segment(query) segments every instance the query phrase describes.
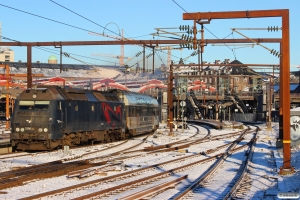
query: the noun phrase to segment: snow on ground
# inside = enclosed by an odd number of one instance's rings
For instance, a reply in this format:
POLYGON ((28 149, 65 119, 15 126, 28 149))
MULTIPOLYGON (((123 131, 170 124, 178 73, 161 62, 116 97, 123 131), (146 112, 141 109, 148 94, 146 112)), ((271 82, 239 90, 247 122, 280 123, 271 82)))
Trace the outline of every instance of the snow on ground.
MULTIPOLYGON (((256 143, 254 156, 249 168, 249 175, 252 180, 252 185, 244 198, 247 199, 277 199, 278 192, 295 192, 299 193, 300 189, 300 146, 291 147, 291 152, 292 164, 296 170, 295 174, 287 176, 282 176, 278 175, 279 169, 282 165, 283 158, 282 149, 275 149, 275 143, 279 128, 277 123, 272 123, 273 131, 268 131, 265 125, 259 125, 261 129, 258 135, 259 137, 256 143)), ((22 186, 6 189, 7 194, 1 194, 0 199, 16 199, 68 186, 101 178, 98 176, 92 176, 82 180, 76 179, 69 179, 65 176, 62 176, 43 180, 35 181, 22 186)), ((105 148, 109 144, 102 144, 80 149, 72 149, 67 155, 61 150, 50 152, 46 154, 34 154, 29 156, 6 159, 1 159, 5 156, 0 156, 0 160, 0 171, 6 171, 19 166, 29 166, 55 160, 58 160, 105 148)), ((161 124, 157 132, 157 137, 150 136, 146 143, 136 149, 140 149, 146 146, 153 145, 153 146, 185 139, 189 138, 196 133, 196 129, 190 126, 190 129, 183 131, 179 128, 173 136, 169 136, 169 132, 165 124, 161 124)), ((125 160, 124 163, 128 166, 128 170, 131 170, 177 158, 179 155, 175 152, 165 152, 158 155, 149 155, 132 159, 125 160)), ((224 189, 224 185, 230 181, 229 175, 221 179, 212 180, 214 184, 210 184, 209 190, 203 189, 200 190, 200 196, 195 196, 195 199, 203 198, 208 199, 217 199, 224 189)), ((234 140, 234 138, 229 138, 219 141, 211 141, 207 143, 203 143, 199 146, 190 146, 186 155, 190 155, 228 143, 234 140)), ((242 156, 235 155, 226 162, 224 167, 220 169, 223 173, 236 173, 230 168, 241 163, 242 156)), ((191 181, 195 180, 196 174, 200 174, 206 170, 213 162, 208 162, 199 169, 191 169, 191 174, 195 174, 195 177, 188 176, 188 180, 182 181, 182 184, 186 184, 191 181)), ((239 131, 237 130, 219 130, 210 129, 211 136, 239 131)), ((198 139, 207 135, 208 133, 206 129, 200 127, 200 131, 194 138, 198 139)), ((75 198, 75 197, 86 194, 85 190, 78 193, 65 195, 65 199, 75 198)), ((165 170, 180 166, 187 163, 178 162, 162 168, 161 170, 165 170)), ((121 148, 128 147, 141 141, 141 137, 130 141, 121 148)), ((169 191, 170 195, 177 193, 182 185, 169 191)), ((105 185, 98 186, 103 189, 114 186, 113 182, 105 185)), ((143 176, 148 176, 159 171, 151 171, 143 176)), ((158 195, 153 199, 165 199, 165 197, 158 195)), ((121 172, 109 172, 108 175, 113 175, 121 172)), ((125 178, 122 183, 132 180, 125 178)), ((178 176, 186 174, 186 172, 178 173, 178 176)), ((135 190, 131 190, 126 194, 132 194, 135 190)), ((90 191, 97 191, 91 187, 90 191)), ((155 182, 146 186, 155 185, 155 182)), ((99 153, 95 155, 103 155, 103 153, 99 153)), ((52 198, 42 198, 46 200, 52 198)), ((119 144, 116 142, 111 145, 119 144)), ((171 180, 172 176, 167 179, 171 180)))

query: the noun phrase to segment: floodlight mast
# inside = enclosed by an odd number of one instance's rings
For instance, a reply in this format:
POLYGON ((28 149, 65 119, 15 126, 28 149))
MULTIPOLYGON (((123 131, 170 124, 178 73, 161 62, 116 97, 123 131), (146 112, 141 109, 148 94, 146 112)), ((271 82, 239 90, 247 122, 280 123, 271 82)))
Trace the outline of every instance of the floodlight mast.
POLYGON ((280 58, 281 69, 280 70, 280 108, 279 112, 280 116, 279 129, 283 136, 283 165, 280 169, 279 175, 280 174, 282 175, 294 173, 294 169, 291 165, 290 138, 290 78, 289 74, 290 72, 289 68, 290 64, 290 57, 289 24, 289 9, 279 9, 277 10, 264 10, 240 11, 218 12, 207 12, 187 13, 183 13, 183 20, 197 20, 197 23, 201 24, 201 20, 223 19, 244 18, 252 18, 275 17, 282 17, 282 40, 280 50, 281 57, 280 58))

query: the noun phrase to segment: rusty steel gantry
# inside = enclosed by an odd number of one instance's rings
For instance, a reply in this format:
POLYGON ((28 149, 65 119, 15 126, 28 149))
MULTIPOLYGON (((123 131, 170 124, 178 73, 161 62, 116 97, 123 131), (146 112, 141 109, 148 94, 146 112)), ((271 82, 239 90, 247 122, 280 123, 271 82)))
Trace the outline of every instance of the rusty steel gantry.
MULTIPOLYGON (((253 18, 276 17, 282 17, 282 40, 280 46, 280 55, 281 53, 280 62, 280 122, 279 126, 280 131, 283 135, 283 165, 280 169, 280 174, 287 174, 294 173, 294 169, 291 165, 290 138, 290 79, 289 75, 290 71, 290 49, 289 26, 289 9, 280 9, 276 10, 259 10, 216 12, 208 12, 186 13, 183 14, 183 20, 194 20, 194 30, 196 27, 196 23, 201 24, 202 28, 204 23, 210 22, 213 19, 225 19, 248 18, 253 18)), ((194 43, 198 42, 197 41, 196 34, 194 36, 194 43)), ((201 42, 201 49, 203 49, 203 36, 201 42)), ((194 47, 195 50, 195 44, 194 47)))
MULTIPOLYGON (((290 158, 290 141, 289 118, 290 117, 289 108, 290 93, 289 87, 289 10, 264 10, 260 11, 246 11, 224 12, 191 13, 183 13, 183 20, 197 20, 197 22, 202 19, 218 19, 237 18, 282 17, 282 38, 256 38, 251 40, 260 43, 281 43, 281 49, 282 55, 280 61, 281 66, 280 75, 280 86, 281 90, 280 94, 282 101, 280 101, 280 113, 283 126, 279 128, 285 131, 283 135, 284 151, 284 164, 281 171, 291 171, 290 158), (284 80, 283 77, 287 77, 284 80), (288 66, 284 68, 283 66, 288 66)), ((187 42, 184 40, 136 40, 132 41, 74 41, 64 42, 60 41, 56 42, 0 42, 0 46, 27 46, 27 89, 32 87, 32 46, 70 46, 93 45, 123 45, 127 44, 131 45, 133 44, 146 46, 153 49, 153 56, 154 54, 154 47, 160 44, 181 44, 187 42)), ((249 43, 249 39, 205 39, 201 38, 201 45, 212 43, 249 43)), ((154 55, 153 57, 153 73, 154 71, 154 55)))
MULTIPOLYGON (((127 41, 70 41, 38 42, 0 42, 0 46, 23 46, 27 47, 27 88, 32 88, 32 47, 37 46, 52 46, 56 47, 69 46, 96 45, 141 45, 153 48, 153 52, 155 47, 161 44, 182 44, 186 42, 185 40, 133 40, 127 41)), ((249 39, 203 39, 201 44, 224 43, 249 43, 249 39)), ((258 43, 280 43, 282 38, 252 38, 252 40, 258 43)), ((153 73, 154 71, 154 56, 153 57, 153 73)), ((154 55, 154 51, 153 54, 154 55)))

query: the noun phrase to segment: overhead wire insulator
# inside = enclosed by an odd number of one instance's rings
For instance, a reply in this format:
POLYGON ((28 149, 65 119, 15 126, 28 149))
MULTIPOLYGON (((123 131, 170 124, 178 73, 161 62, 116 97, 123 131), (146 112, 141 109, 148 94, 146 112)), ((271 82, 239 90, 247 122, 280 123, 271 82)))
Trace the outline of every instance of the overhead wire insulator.
POLYGON ((189 42, 190 40, 190 39, 188 35, 187 34, 186 41, 189 42))
POLYGON ((189 37, 190 36, 186 35, 186 41, 189 42, 189 37))
POLYGON ((180 24, 179 28, 180 32, 182 30, 182 26, 180 24))
POLYGON ((270 26, 269 25, 267 29, 269 33, 270 30, 271 32, 274 31, 274 32, 282 29, 277 26, 276 27, 274 26, 275 27, 270 26))
POLYGON ((142 52, 138 52, 136 55, 136 57, 137 57, 142 54, 142 52))
POLYGON ((280 53, 273 49, 269 52, 272 54, 278 57, 282 56, 281 55, 280 53))

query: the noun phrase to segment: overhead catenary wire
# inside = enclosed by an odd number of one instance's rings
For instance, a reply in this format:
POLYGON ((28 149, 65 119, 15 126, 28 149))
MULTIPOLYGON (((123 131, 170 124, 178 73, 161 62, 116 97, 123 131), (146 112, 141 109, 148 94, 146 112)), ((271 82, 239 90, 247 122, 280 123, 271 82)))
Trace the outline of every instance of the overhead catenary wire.
MULTIPOLYGON (((56 52, 60 52, 60 50, 57 50, 44 47, 35 47, 34 45, 34 48, 44 51, 48 52, 53 54, 60 55, 60 53, 56 53, 56 52)), ((115 63, 113 62, 104 60, 98 59, 91 57, 84 56, 72 53, 68 53, 71 55, 73 55, 86 58, 90 59, 97 60, 110 63, 115 63)), ((3 36, 1 36, 3 39, 16 42, 23 43, 17 40, 11 39, 7 37, 3 36)), ((96 65, 98 64, 94 64, 92 65, 96 65)))
MULTIPOLYGON (((107 30, 117 35, 120 35, 108 29, 107 28, 100 25, 96 23, 91 20, 90 20, 85 17, 84 17, 81 15, 65 7, 60 4, 59 4, 52 0, 49 0, 52 2, 58 5, 71 12, 89 21, 103 28, 105 28, 105 30, 107 30)), ((138 45, 141 46, 143 45, 138 45)), ((158 57, 161 59, 159 56, 158 57)), ((133 58, 135 58, 134 56, 133 58)), ((147 46, 146 47, 147 49, 147 46)))
POLYGON ((55 20, 45 17, 35 14, 25 11, 18 9, 8 6, 1 4, 0 5, 1 6, 6 7, 10 9, 25 13, 33 16, 48 20, 54 22, 64 25, 75 28, 81 30, 89 32, 98 33, 96 32, 92 31, 82 28, 72 25, 62 22, 55 20))
POLYGON ((54 3, 67 10, 85 19, 92 23, 93 23, 105 29, 106 30, 108 30, 110 32, 120 36, 119 34, 115 33, 115 32, 110 30, 105 27, 104 27, 101 25, 83 16, 73 11, 58 3, 52 0, 49 0, 53 3, 54 3))
MULTIPOLYGON (((234 47, 232 50, 234 55, 236 61, 236 55, 235 48, 236 50, 235 43, 233 43, 234 47)), ((234 35, 232 31, 232 36, 234 40, 234 35)))
MULTIPOLYGON (((118 35, 118 34, 108 29, 107 28, 100 25, 79 14, 69 9, 64 6, 63 6, 60 4, 59 4, 52 0, 49 0, 52 2, 58 5, 71 12, 91 22, 103 28, 105 28, 105 30, 108 30, 113 33, 117 35, 118 35)), ((163 65, 164 63, 158 54, 156 54, 160 59, 162 61, 163 65)), ((174 35, 179 36, 178 34, 174 34, 174 35)), ((125 64, 128 62, 129 62, 128 60, 125 64)), ((172 27, 171 29, 173 29, 172 27)))
MULTIPOLYGON (((89 30, 82 28, 72 25, 62 22, 55 20, 45 17, 35 14, 22 10, 15 8, 2 4, 0 4, 0 6, 1 6, 17 11, 27 14, 37 17, 47 20, 58 23, 64 25, 74 28, 88 32, 93 32, 91 33, 100 34, 94 31, 89 30)), ((18 42, 20 41, 12 40, 10 41, 14 41, 18 42)), ((114 32, 108 29, 106 30, 108 30, 114 33, 114 32)), ((5 39, 7 38, 2 38, 5 39)), ((101 26, 100 24, 99 26, 101 26)), ((107 60, 106 62, 108 62, 107 60)))
MULTIPOLYGON (((90 32, 98 34, 97 32, 85 29, 86 28, 81 28, 77 26, 76 26, 66 23, 55 20, 45 17, 35 14, 22 10, 15 8, 2 4, 0 4, 0 6, 1 6, 17 11, 30 15, 40 18, 50 21, 64 25, 81 30, 88 32, 90 32)), ((158 56, 160 60, 164 63, 160 57, 161 56, 158 56)), ((107 29, 108 30, 110 31, 111 30, 107 29)), ((148 48, 147 45, 146 48, 148 48)), ((164 53, 166 54, 167 53, 163 52, 164 53)), ((101 24, 100 26, 102 27, 101 24)), ((111 32, 113 32, 112 30, 111 32)), ((140 46, 142 46, 141 44, 140 46)))
POLYGON ((278 56, 281 56, 281 54, 272 49, 269 48, 263 45, 258 42, 257 42, 243 34, 236 30, 237 29, 232 28, 231 30, 241 35, 254 43, 262 47, 271 52, 271 54, 278 56))
MULTIPOLYGON (((173 2, 188 14, 192 17, 187 11, 174 0, 172 0, 173 2)), ((221 40, 219 38, 208 29, 203 25, 204 28, 216 38, 219 40, 221 40)), ((224 43, 226 47, 227 46, 232 52, 233 50, 231 48, 224 43)), ((196 20, 195 18, 194 20, 196 20)))

